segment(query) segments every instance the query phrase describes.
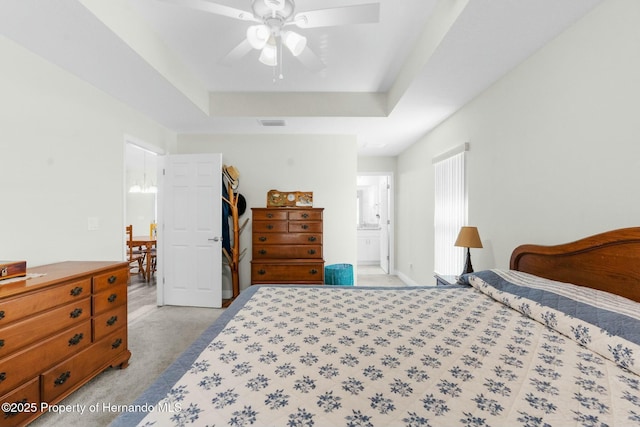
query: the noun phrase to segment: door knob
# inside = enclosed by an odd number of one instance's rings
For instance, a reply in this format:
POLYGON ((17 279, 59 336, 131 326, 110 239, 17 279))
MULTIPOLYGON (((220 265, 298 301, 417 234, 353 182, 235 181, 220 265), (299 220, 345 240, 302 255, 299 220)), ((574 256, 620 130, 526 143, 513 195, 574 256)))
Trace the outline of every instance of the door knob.
POLYGON ((208 241, 213 241, 215 242, 222 241, 222 238, 220 237, 216 237, 208 239, 208 241))

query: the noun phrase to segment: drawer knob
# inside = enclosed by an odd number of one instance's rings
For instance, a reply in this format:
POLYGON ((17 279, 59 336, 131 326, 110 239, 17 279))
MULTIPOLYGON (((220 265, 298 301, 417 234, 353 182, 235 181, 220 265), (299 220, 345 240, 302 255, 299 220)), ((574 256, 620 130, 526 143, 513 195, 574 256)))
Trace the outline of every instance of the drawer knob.
POLYGON ((308 254, 312 255, 316 254, 316 250, 312 249, 310 249, 309 251, 308 249, 308 254))
POLYGON ((69 346, 73 346, 79 344, 80 342, 83 338, 83 333, 79 333, 75 335, 67 342, 69 342, 69 346))
POLYGON ((314 236, 310 236, 308 239, 308 241, 313 242, 314 242, 318 239, 314 236))
POLYGON ((303 230, 307 230, 309 227, 310 226, 306 224, 302 224, 301 227, 303 230))
POLYGON ((54 381, 54 386, 58 386, 62 385, 68 380, 71 375, 70 371, 67 371, 63 373, 54 381))
POLYGON ((261 275, 265 275, 266 273, 267 272, 263 269, 259 269, 261 270, 258 270, 258 274, 261 275))
POLYGON ((108 298, 108 302, 111 303, 113 303, 117 298, 117 294, 111 294, 108 298))
POLYGON ((116 282, 117 278, 117 276, 113 275, 108 278, 109 285, 110 284, 112 284, 116 282))
MULTIPOLYGON (((22 411, 16 410, 12 410, 4 411, 3 409, 4 415, 5 413, 4 418, 5 420, 20 414, 21 412, 22 411)), ((13 401, 14 405, 10 405, 8 408, 12 406, 16 407, 17 408, 21 408, 25 407, 28 401, 27 397, 20 400, 15 402, 14 403, 13 401)))
POLYGON ((6 372, 0 372, 0 382, 4 381, 6 378, 6 372))
POLYGON ((112 349, 116 349, 122 344, 123 340, 121 338, 117 338, 112 344, 112 349))
POLYGON ((78 318, 83 312, 84 311, 80 308, 76 308, 70 313, 70 317, 73 318, 78 318))
POLYGON ((0 348, 4 347, 5 340, 4 339, 0 339, 0 348))
POLYGON ((307 217, 308 219, 309 215, 308 213, 302 213, 302 214, 301 216, 306 219, 307 217))
POLYGON ((269 230, 271 230, 275 227, 271 224, 269 224, 265 227, 269 230))
POLYGON ((1 311, 0 312, 0 319, 3 319, 5 316, 5 311, 3 310, 1 311))
POLYGON ((81 294, 83 290, 83 288, 81 287, 74 287, 70 292, 71 295, 73 296, 77 296, 81 294))
POLYGON ((106 323, 108 326, 112 326, 117 322, 118 318, 117 316, 111 316, 106 322, 106 323))
POLYGON ((267 241, 267 237, 261 236, 260 238, 259 236, 259 241, 263 242, 267 241))
POLYGON ((271 213, 269 213, 265 216, 268 218, 273 218, 273 214, 271 213))
POLYGON ((259 254, 264 255, 268 254, 266 253, 268 252, 264 249, 261 249, 259 252, 259 254))
POLYGON ((318 273, 318 270, 316 269, 311 269, 310 272, 310 274, 314 275, 318 273))

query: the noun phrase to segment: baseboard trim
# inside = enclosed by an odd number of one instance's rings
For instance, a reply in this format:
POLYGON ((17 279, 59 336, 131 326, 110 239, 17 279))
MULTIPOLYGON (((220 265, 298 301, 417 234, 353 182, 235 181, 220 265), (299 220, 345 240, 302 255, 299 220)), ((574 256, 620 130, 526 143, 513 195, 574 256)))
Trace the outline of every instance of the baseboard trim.
POLYGON ((402 272, 396 270, 396 274, 399 279, 403 281, 406 285, 411 286, 432 286, 436 284, 424 284, 418 283, 413 280, 402 272))

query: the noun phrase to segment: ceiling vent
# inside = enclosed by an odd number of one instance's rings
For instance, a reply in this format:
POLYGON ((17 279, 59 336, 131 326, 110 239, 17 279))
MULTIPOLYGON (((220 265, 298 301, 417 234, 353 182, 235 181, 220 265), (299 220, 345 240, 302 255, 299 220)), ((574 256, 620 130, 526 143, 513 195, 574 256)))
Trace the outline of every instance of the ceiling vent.
POLYGON ((281 127, 286 126, 286 124, 284 120, 278 119, 271 119, 269 120, 258 120, 261 125, 265 127, 281 127))

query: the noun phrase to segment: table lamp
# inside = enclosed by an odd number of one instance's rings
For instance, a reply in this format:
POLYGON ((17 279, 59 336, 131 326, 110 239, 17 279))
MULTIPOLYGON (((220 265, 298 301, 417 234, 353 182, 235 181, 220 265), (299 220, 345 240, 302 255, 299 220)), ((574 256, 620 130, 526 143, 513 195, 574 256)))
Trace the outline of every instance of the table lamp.
POLYGON ((463 226, 460 231, 458 236, 453 246, 462 247, 466 247, 467 251, 466 260, 464 270, 462 274, 473 273, 473 268, 471 263, 470 252, 470 248, 483 248, 478 231, 476 227, 463 226))

